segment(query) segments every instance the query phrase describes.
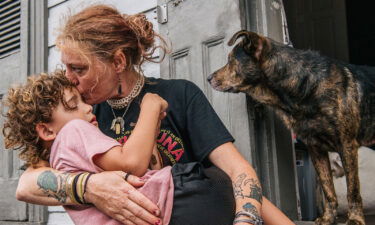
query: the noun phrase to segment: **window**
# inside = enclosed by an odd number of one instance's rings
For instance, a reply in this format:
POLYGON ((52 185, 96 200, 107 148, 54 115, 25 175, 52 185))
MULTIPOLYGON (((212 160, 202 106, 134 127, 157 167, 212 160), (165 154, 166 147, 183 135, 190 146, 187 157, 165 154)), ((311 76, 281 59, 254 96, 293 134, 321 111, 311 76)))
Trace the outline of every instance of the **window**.
POLYGON ((4 1, 0 1, 0 58, 5 57, 15 52, 19 51, 20 47, 20 31, 21 33, 20 24, 21 19, 20 16, 21 12, 20 11, 20 7, 21 5, 20 0, 6 0, 4 1))

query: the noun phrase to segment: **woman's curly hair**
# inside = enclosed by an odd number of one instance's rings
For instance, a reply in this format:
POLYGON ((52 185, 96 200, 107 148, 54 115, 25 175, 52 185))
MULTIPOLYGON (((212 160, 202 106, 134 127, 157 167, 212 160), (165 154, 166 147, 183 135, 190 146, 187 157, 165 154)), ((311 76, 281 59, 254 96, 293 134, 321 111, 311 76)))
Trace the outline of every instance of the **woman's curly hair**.
POLYGON ((8 109, 4 116, 5 120, 3 130, 5 145, 6 149, 20 150, 19 158, 26 161, 26 166, 35 166, 41 160, 49 161, 49 150, 45 149, 39 139, 35 126, 39 123, 48 123, 52 121, 52 115, 53 111, 61 101, 65 108, 69 108, 63 98, 64 90, 75 86, 65 77, 65 72, 61 70, 57 70, 49 74, 44 73, 28 77, 26 84, 10 88, 6 97, 2 103, 8 109))

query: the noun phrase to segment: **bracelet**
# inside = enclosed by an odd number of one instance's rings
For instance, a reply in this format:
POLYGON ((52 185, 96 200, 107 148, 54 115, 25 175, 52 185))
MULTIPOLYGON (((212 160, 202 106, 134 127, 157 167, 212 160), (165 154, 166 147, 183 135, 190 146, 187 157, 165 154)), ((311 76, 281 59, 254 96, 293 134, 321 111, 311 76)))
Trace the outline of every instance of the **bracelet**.
POLYGON ((241 216, 245 216, 249 217, 253 219, 260 219, 259 215, 256 215, 250 212, 239 211, 239 213, 238 211, 235 215, 235 218, 237 218, 241 216))
POLYGON ((240 211, 235 214, 235 222, 234 220, 233 224, 237 223, 244 222, 256 225, 263 225, 264 221, 258 216, 260 215, 256 215, 250 212, 249 212, 240 211), (251 218, 249 219, 239 219, 237 218, 242 216, 245 216, 251 218))
POLYGON ((84 203, 87 204, 88 203, 84 198, 84 194, 85 196, 88 181, 90 177, 93 173, 89 173, 86 178, 84 185, 84 187, 82 197, 84 203))
POLYGON ((88 178, 92 175, 92 173, 86 172, 82 173, 69 175, 65 189, 69 196, 72 202, 78 204, 86 204, 84 197, 86 190, 88 178))
POLYGON ((257 220, 247 219, 236 219, 233 223, 233 224, 240 223, 244 222, 247 223, 254 225, 263 225, 263 221, 261 220, 262 221, 257 220))
POLYGON ((75 199, 79 204, 83 204, 83 203, 79 197, 77 183, 78 185, 78 181, 80 177, 83 173, 80 173, 74 177, 73 182, 72 189, 73 195, 75 199))
POLYGON ((69 174, 66 182, 65 189, 65 190, 69 197, 72 203, 78 204, 78 203, 74 196, 73 191, 73 182, 74 178, 78 175, 74 174, 69 174))

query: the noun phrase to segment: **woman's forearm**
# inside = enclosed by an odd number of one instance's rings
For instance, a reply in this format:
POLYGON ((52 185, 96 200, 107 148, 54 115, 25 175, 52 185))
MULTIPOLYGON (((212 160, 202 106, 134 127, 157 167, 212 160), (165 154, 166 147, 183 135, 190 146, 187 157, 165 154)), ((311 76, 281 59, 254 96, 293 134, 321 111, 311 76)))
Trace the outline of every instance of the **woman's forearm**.
POLYGON ((71 200, 66 192, 65 185, 70 174, 58 171, 53 169, 49 167, 44 167, 34 168, 30 167, 20 176, 18 186, 16 192, 16 197, 18 200, 30 203, 42 205, 66 205, 73 204, 71 200))
POLYGON ((250 165, 240 154, 237 150, 233 143, 227 143, 222 145, 217 148, 209 155, 209 159, 218 167, 228 174, 233 184, 233 189, 236 205, 236 212, 241 214, 238 214, 240 219, 245 217, 246 218, 252 217, 261 219, 262 214, 262 193, 261 186, 259 182, 255 171, 250 165))
MULTIPOLYGON (((111 217, 125 224, 129 222, 130 215, 140 215, 133 218, 134 224, 148 224, 155 224, 161 219, 156 216, 159 216, 160 211, 157 206, 139 192, 132 186, 140 187, 145 183, 135 176, 130 176, 128 180, 131 184, 124 181, 124 176, 123 172, 115 171, 110 172, 105 172, 94 174, 90 177, 85 196, 85 200, 95 205, 101 211, 111 217)), ((73 204, 66 191, 65 186, 67 179, 71 174, 57 171, 49 167, 44 166, 36 169, 30 167, 24 172, 20 178, 16 193, 17 199, 23 201, 30 203, 44 205, 69 205, 73 204)))

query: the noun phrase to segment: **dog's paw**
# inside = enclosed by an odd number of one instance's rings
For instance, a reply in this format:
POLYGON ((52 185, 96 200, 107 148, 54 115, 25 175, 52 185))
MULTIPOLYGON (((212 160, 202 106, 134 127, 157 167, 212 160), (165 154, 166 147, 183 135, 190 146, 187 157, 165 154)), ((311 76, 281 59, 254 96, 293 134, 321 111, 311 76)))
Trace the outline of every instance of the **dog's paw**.
POLYGON ((365 225, 365 221, 363 213, 361 209, 351 209, 353 210, 348 213, 348 220, 346 221, 346 225, 365 225))
POLYGON ((315 225, 330 225, 335 224, 335 220, 334 216, 324 216, 317 218, 315 221, 315 225))
POLYGON ((360 216, 356 216, 356 217, 351 216, 351 218, 350 218, 346 221, 346 225, 365 225, 365 223, 364 218, 360 216))
POLYGON ((364 221, 360 220, 358 220, 350 219, 346 221, 346 225, 365 225, 364 221))

